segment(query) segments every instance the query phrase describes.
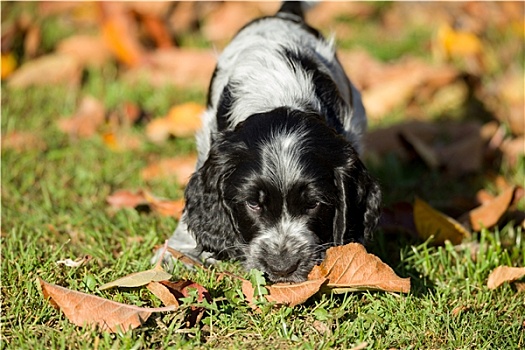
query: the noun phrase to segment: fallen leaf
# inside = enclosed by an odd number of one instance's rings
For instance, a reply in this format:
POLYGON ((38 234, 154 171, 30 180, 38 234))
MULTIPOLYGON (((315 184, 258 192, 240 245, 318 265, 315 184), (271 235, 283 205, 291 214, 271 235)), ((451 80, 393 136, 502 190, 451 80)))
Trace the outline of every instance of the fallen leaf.
POLYGON ((256 3, 226 2, 221 6, 220 6, 207 17, 202 30, 205 36, 215 44, 221 47, 235 35, 239 29, 251 20, 261 15, 256 3))
POLYGON ((440 165, 440 161, 437 154, 430 145, 428 145, 422 140, 414 133, 409 130, 402 130, 399 135, 399 136, 403 142, 408 148, 413 149, 416 153, 425 163, 430 169, 437 169, 440 165))
POLYGON ((474 34, 466 31, 454 30, 449 24, 445 23, 439 27, 437 38, 437 44, 446 57, 466 57, 480 54, 483 50, 483 46, 479 38, 474 34))
POLYGON ((176 158, 163 159, 158 162, 152 163, 141 171, 141 176, 143 180, 148 181, 155 179, 160 179, 174 177, 177 183, 184 187, 188 182, 195 170, 197 159, 196 155, 192 154, 193 155, 174 157, 176 158))
POLYGON ((142 144, 142 139, 138 136, 125 131, 125 127, 121 129, 116 131, 103 132, 102 139, 104 143, 109 149, 113 151, 118 152, 125 150, 134 150, 140 148, 142 144))
POLYGON ((172 107, 168 113, 168 115, 162 118, 156 118, 149 123, 146 128, 146 134, 149 139, 154 142, 161 142, 166 140, 171 135, 177 137, 186 137, 193 136, 197 130, 199 130, 201 126, 201 115, 204 110, 203 106, 194 102, 190 102, 172 107))
POLYGON ((136 208, 137 206, 147 204, 147 200, 144 197, 142 191, 133 192, 126 190, 117 190, 106 198, 106 200, 112 207, 116 209, 127 208, 136 208))
POLYGON ((204 265, 198 261, 195 260, 176 250, 168 246, 167 251, 172 255, 174 259, 178 260, 187 265, 192 266, 204 267, 204 265))
POLYGON ((99 297, 72 290, 56 285, 50 284, 39 278, 39 281, 45 298, 49 298, 50 303, 55 307, 61 310, 72 323, 78 326, 98 326, 102 330, 112 332, 124 331, 136 328, 144 323, 153 312, 164 312, 176 310, 174 306, 158 308, 143 308, 116 302, 99 297))
POLYGON ((168 31, 168 29, 162 19, 158 16, 147 14, 142 14, 141 18, 144 25, 145 29, 153 40, 158 48, 169 48, 173 46, 170 34, 168 31))
POLYGON ((91 66, 96 67, 100 67, 109 60, 112 56, 111 52, 105 40, 101 36, 85 35, 76 35, 66 38, 57 44, 56 52, 70 56, 76 59, 82 67, 87 67, 91 66))
POLYGON ((489 228, 497 224, 499 220, 509 207, 512 201, 516 187, 513 186, 508 188, 498 196, 486 202, 480 206, 472 210, 468 213, 470 225, 474 231, 479 231, 483 228, 489 228))
MULTIPOLYGON (((192 289, 195 289, 197 292, 197 302, 201 303, 206 300, 209 303, 213 302, 211 296, 205 287, 199 284, 189 280, 182 280, 177 282, 165 281, 160 281, 161 284, 167 287, 170 291, 177 299, 180 305, 182 302, 181 297, 189 297, 192 289)), ((188 327, 192 327, 199 323, 204 315, 205 309, 204 307, 196 306, 191 306, 191 312, 186 322, 188 327)))
POLYGON ((146 199, 151 208, 156 212, 164 216, 171 216, 180 219, 182 212, 184 208, 184 199, 182 198, 178 200, 167 200, 156 197, 147 191, 144 190, 143 192, 146 199))
POLYGON ((151 269, 130 274, 126 276, 105 284, 99 287, 100 290, 104 290, 109 289, 115 287, 137 287, 146 285, 151 282, 156 282, 170 279, 172 275, 163 270, 160 266, 157 265, 151 269))
POLYGON ((118 190, 106 198, 106 200, 110 206, 116 209, 129 208, 136 208, 140 206, 146 206, 151 210, 163 216, 171 216, 180 219, 184 206, 184 200, 183 198, 176 200, 169 200, 156 197, 147 190, 140 190, 133 192, 126 190, 118 190))
POLYGON ((84 96, 77 110, 72 117, 64 118, 57 121, 58 127, 62 132, 69 134, 72 137, 76 137, 85 138, 93 136, 97 131, 98 128, 104 123, 105 117, 105 107, 99 100, 91 96, 84 96))
POLYGON ((183 49, 173 48, 171 49, 158 49, 147 54, 144 59, 144 63, 126 72, 123 77, 126 82, 131 84, 142 83, 147 83, 156 87, 162 87, 168 85, 173 85, 179 87, 202 89, 207 89, 216 64, 216 59, 217 55, 210 49, 193 49, 187 48, 183 49))
POLYGON ((7 84, 11 88, 26 88, 30 86, 43 86, 63 84, 74 87, 79 86, 81 75, 81 67, 78 61, 74 57, 64 54, 58 53, 54 53, 31 60, 25 63, 10 75, 7 84))
POLYGON ((147 289, 151 291, 154 295, 160 299, 165 306, 172 306, 179 307, 179 303, 176 298, 170 291, 166 286, 158 282, 153 282, 153 281, 147 284, 147 289))
POLYGON ((1 56, 1 62, 0 66, 1 74, 1 79, 3 80, 10 76, 15 70, 17 65, 16 59, 12 53, 2 53, 1 56))
MULTIPOLYGON (((265 297, 269 302, 273 302, 277 305, 287 305, 291 307, 301 304, 305 302, 319 291, 322 285, 327 281, 326 277, 314 280, 309 280, 304 282, 293 284, 287 284, 281 283, 265 286, 268 293, 265 297)), ((251 282, 248 280, 242 279, 242 290, 249 304, 253 307, 255 307, 254 300, 254 289, 251 282)))
POLYGON ((12 131, 2 136, 1 141, 2 149, 12 149, 17 151, 40 150, 46 150, 47 146, 44 140, 37 135, 31 132, 12 131))
POLYGON ((110 49, 118 60, 130 67, 134 67, 143 62, 144 56, 143 48, 138 40, 137 30, 134 24, 131 13, 127 12, 123 7, 124 5, 120 3, 113 3, 107 2, 102 4, 102 8, 105 15, 102 25, 102 36, 110 49))
POLYGON ((463 227, 459 222, 448 216, 434 209, 424 201, 416 197, 414 204, 414 220, 418 233, 421 238, 425 240, 433 236, 432 244, 441 245, 447 240, 451 241, 454 244, 459 244, 465 238, 470 237, 470 232, 463 227))
POLYGON ((520 279, 525 276, 525 267, 519 267, 499 266, 492 271, 488 277, 487 286, 490 289, 494 289, 500 286, 506 282, 512 282, 520 279))
POLYGON ((309 280, 316 280, 324 278, 328 279, 327 285, 334 293, 343 293, 351 291, 374 290, 379 290, 391 292, 399 292, 408 293, 410 290, 410 278, 400 278, 388 265, 384 263, 376 256, 366 252, 366 250, 361 244, 355 243, 350 243, 343 246, 332 247, 327 250, 325 259, 320 265, 314 266, 308 277, 309 280))

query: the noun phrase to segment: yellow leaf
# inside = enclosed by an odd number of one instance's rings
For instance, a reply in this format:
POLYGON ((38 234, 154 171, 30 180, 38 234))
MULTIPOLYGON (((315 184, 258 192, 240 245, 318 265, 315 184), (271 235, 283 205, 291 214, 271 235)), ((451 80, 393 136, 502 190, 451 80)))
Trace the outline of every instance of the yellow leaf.
POLYGON ((441 245, 447 240, 451 241, 454 244, 459 244, 465 238, 470 237, 470 232, 466 229, 458 222, 452 218, 434 209, 424 201, 416 197, 414 205, 414 220, 416 228, 420 237, 424 239, 434 236, 432 243, 437 245, 441 245))
POLYGON ((438 44, 447 57, 462 57, 471 56, 479 54, 483 51, 483 46, 479 38, 473 33, 462 31, 457 31, 448 24, 444 24, 439 28, 437 36, 438 44))
POLYGON ((8 53, 6 54, 2 54, 1 57, 1 79, 3 80, 9 76, 16 68, 17 64, 13 54, 12 53, 8 53))

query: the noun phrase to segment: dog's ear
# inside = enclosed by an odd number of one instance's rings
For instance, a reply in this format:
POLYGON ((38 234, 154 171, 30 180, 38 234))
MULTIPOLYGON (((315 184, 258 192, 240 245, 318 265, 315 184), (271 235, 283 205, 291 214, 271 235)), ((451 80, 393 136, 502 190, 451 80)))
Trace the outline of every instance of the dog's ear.
POLYGON ((222 134, 212 145, 206 161, 192 176, 185 190, 185 206, 188 228, 194 235, 199 245, 206 251, 219 253, 219 257, 224 256, 232 257, 238 253, 234 250, 239 236, 238 229, 230 209, 226 204, 223 194, 224 182, 235 168, 235 157, 230 156, 235 146, 230 144, 222 134))
POLYGON ((345 166, 336 169, 336 179, 338 191, 339 201, 334 222, 334 244, 340 245, 352 242, 359 242, 364 244, 371 240, 380 215, 381 195, 380 187, 377 182, 368 172, 364 165, 359 159, 355 151, 351 148, 348 152, 347 163, 345 166))

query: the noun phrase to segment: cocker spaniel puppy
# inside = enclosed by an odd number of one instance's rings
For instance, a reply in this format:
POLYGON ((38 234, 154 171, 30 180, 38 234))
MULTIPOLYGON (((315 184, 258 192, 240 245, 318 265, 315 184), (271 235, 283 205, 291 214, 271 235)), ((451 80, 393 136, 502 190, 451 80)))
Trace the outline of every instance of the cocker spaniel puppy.
POLYGON ((239 259, 247 269, 258 268, 273 282, 303 282, 313 266, 321 261, 328 247, 353 242, 366 242, 371 236, 379 217, 380 189, 359 158, 361 136, 365 131, 367 122, 360 95, 347 78, 335 54, 333 42, 325 40, 318 31, 306 24, 303 17, 303 5, 298 2, 285 2, 275 16, 260 18, 242 28, 220 56, 210 85, 207 108, 203 116, 203 128, 197 136, 198 165, 185 191, 186 206, 178 227, 168 243, 173 248, 196 258, 239 259))

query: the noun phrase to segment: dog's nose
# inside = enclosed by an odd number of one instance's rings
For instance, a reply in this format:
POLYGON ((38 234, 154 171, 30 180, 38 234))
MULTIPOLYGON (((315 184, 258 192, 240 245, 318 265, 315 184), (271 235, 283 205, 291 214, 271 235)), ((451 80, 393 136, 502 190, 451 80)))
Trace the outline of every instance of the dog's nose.
POLYGON ((298 269, 299 265, 299 261, 298 261, 291 264, 285 264, 284 262, 280 264, 272 265, 274 266, 269 266, 270 273, 277 277, 282 278, 287 277, 291 275, 298 269))

